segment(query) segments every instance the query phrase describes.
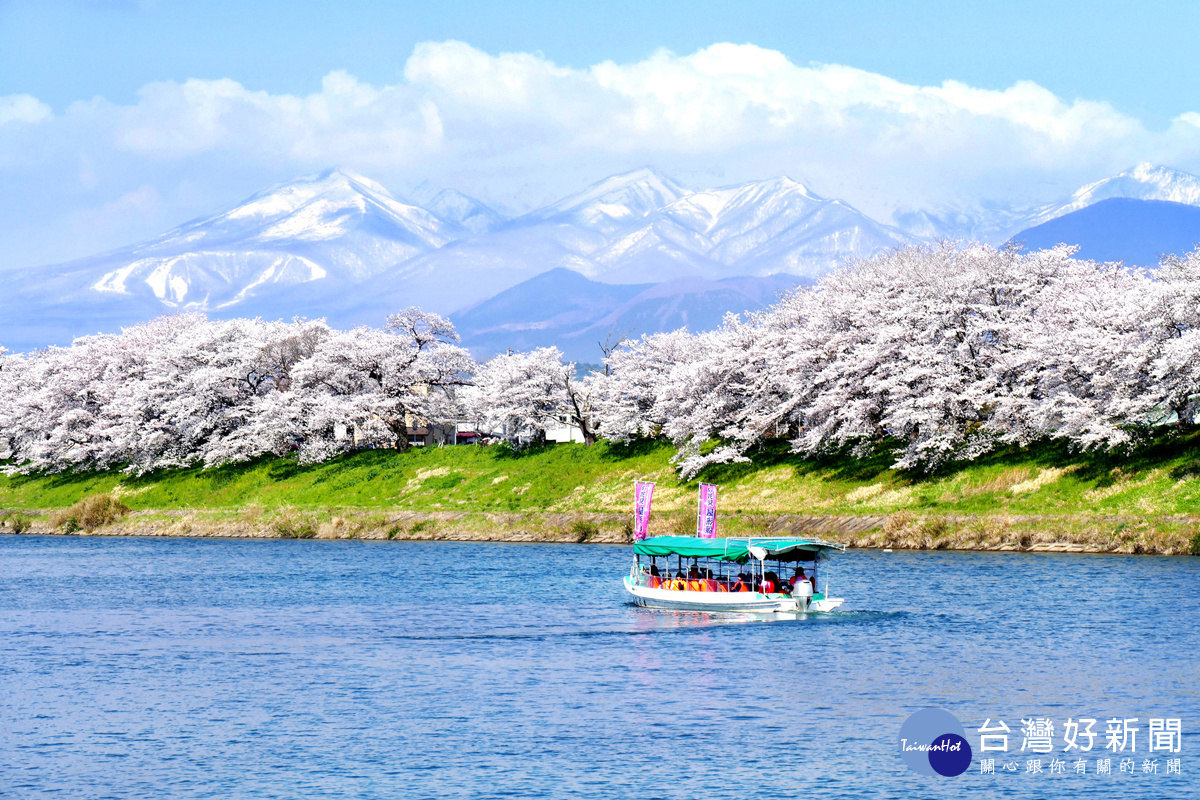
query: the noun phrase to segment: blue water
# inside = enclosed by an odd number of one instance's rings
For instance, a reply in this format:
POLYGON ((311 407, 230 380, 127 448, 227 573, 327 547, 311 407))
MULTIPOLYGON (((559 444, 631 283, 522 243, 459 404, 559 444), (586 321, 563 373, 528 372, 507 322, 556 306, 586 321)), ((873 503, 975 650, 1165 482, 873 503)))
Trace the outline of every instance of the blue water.
POLYGON ((1042 797, 1200 797, 1200 670, 1200 559, 1074 555, 849 552, 827 570, 833 595, 849 598, 842 612, 804 620, 771 622, 646 610, 628 605, 619 579, 628 569, 630 548, 580 545, 0 537, 0 796, 7 798, 419 798, 532 797, 631 798, 1042 797), (1029 774, 1020 745, 1021 718, 1054 718, 1057 734, 1067 716, 1140 718, 1136 775, 1094 775, 1103 736, 1084 775, 1073 774, 1029 774), (898 757, 896 738, 907 715, 927 705, 945 708, 964 722, 973 748, 984 718, 1003 719, 1014 731, 1007 760, 1020 764, 1016 773, 979 774, 979 760, 955 779, 917 776, 898 757), (1182 718, 1181 774, 1143 774, 1147 718, 1182 718))

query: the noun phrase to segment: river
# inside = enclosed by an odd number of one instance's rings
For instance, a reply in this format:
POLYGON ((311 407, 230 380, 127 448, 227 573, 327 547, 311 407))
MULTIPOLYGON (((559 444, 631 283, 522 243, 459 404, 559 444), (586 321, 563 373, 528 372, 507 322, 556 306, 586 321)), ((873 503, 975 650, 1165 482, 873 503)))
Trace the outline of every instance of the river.
POLYGON ((821 575, 846 602, 840 612, 786 622, 643 610, 629 604, 620 582, 631 558, 629 547, 588 545, 0 536, 0 796, 7 798, 624 798, 1043 797, 1152 798, 1200 795, 1200 668, 1200 559, 1063 554, 850 551, 821 575), (964 775, 928 777, 911 772, 897 753, 900 727, 912 712, 932 705, 961 719, 976 756, 964 775), (1088 754, 1064 751, 1065 720, 1098 719, 1096 747, 1088 754), (1149 719, 1181 720, 1180 752, 1149 752, 1149 719), (1022 752, 1022 718, 1054 723, 1053 753, 1022 752), (1137 718, 1134 750, 1105 751, 1105 722, 1137 718), (985 718, 1011 727, 1008 751, 978 752, 985 718), (1106 757, 1114 774, 1096 774, 1097 759, 1106 757), (1123 759, 1134 761, 1134 774, 1118 772, 1123 759), (994 759, 994 774, 981 772, 985 756, 994 759))

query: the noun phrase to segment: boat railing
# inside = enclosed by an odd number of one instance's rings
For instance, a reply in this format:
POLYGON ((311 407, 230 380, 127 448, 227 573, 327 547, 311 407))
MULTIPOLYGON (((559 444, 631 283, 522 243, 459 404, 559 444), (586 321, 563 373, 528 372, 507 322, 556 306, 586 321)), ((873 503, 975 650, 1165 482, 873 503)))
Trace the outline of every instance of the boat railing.
MULTIPOLYGON (((742 592, 763 593, 762 581, 757 578, 744 579, 729 575, 717 575, 712 578, 689 576, 681 577, 668 575, 664 576, 653 575, 645 565, 635 565, 630 576, 632 585, 645 588, 681 591, 742 592)), ((781 580, 777 590, 768 594, 791 594, 795 591, 787 580, 781 580)))

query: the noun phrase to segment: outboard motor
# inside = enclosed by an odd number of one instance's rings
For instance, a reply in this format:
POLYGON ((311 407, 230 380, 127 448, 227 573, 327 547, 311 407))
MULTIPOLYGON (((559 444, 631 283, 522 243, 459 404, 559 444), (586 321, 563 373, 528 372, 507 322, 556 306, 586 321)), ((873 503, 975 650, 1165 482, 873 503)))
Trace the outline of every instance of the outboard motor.
POLYGON ((792 596, 796 603, 797 611, 802 612, 806 612, 812 600, 813 592, 811 583, 807 580, 798 580, 792 590, 792 596))

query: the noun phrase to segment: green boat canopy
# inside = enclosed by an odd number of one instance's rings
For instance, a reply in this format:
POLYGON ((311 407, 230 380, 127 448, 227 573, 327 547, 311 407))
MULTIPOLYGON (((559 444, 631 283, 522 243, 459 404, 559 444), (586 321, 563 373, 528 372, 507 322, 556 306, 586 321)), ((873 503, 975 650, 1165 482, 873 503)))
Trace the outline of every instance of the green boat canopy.
POLYGON ((714 538, 710 539, 685 536, 664 536, 649 538, 634 544, 635 554, 655 557, 675 555, 685 558, 704 558, 743 564, 764 554, 766 560, 789 562, 822 560, 831 552, 843 552, 846 546, 812 539, 770 538, 714 538))

